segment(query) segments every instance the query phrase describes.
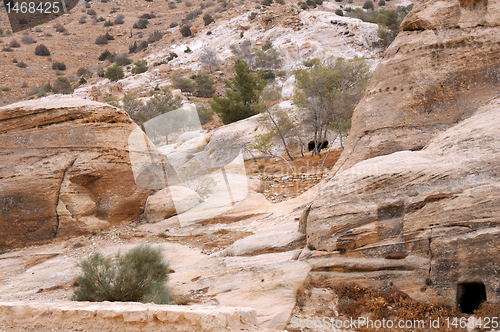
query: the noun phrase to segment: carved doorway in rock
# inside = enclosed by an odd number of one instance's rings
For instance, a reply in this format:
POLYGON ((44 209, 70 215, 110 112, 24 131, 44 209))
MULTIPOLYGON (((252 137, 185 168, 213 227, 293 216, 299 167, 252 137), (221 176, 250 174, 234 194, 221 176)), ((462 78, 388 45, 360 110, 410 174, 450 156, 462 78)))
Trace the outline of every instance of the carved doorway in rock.
POLYGON ((473 314, 474 310, 478 308, 481 303, 487 300, 486 294, 486 290, 485 285, 481 282, 466 282, 457 284, 457 303, 459 308, 462 313, 469 314, 473 314))

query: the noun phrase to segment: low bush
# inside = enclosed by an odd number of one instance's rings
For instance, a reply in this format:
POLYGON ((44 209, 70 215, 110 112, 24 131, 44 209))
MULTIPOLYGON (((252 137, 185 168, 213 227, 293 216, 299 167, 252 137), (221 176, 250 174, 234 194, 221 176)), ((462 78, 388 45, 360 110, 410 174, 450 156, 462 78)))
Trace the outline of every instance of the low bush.
POLYGON ((18 48, 22 45, 15 39, 12 39, 9 44, 10 47, 13 48, 18 48))
POLYGON ((89 9, 87 12, 88 15, 93 16, 97 15, 97 14, 94 9, 89 9))
POLYGON ((41 45, 37 45, 35 49, 35 55, 44 56, 48 56, 50 55, 50 51, 49 50, 44 44, 39 44, 41 45))
POLYGON ((56 93, 69 94, 73 93, 73 89, 70 82, 67 77, 63 76, 59 76, 55 81, 53 86, 52 88, 52 92, 56 93))
POLYGON ((209 25, 210 23, 215 22, 212 16, 208 14, 206 14, 203 18, 205 26, 209 25))
POLYGON ((124 20, 125 16, 123 14, 119 14, 115 17, 114 22, 114 24, 119 25, 124 24, 124 20))
POLYGON ((179 25, 177 22, 174 22, 170 23, 170 28, 173 28, 179 25))
POLYGON ((109 40, 114 40, 115 38, 110 34, 108 33, 110 32, 106 32, 106 34, 104 36, 109 40))
POLYGON ((151 19, 156 18, 156 15, 152 13, 147 13, 143 14, 140 18, 151 19))
POLYGON ((52 63, 52 69, 55 70, 62 70, 60 71, 66 70, 66 65, 64 63, 60 62, 56 62, 58 61, 52 63))
POLYGON ((54 28, 56 32, 61 33, 65 32, 66 30, 66 29, 62 24, 58 23, 54 25, 54 28))
POLYGON ((114 25, 113 21, 109 20, 108 20, 104 22, 104 26, 107 27, 112 26, 114 25))
POLYGON ((160 40, 161 40, 164 35, 162 32, 155 30, 154 32, 150 34, 147 40, 149 44, 150 43, 151 44, 160 40))
POLYGON ((344 16, 344 12, 340 9, 337 9, 335 12, 336 15, 340 16, 344 16))
POLYGON ((380 0, 378 3, 379 6, 385 6, 386 4, 387 3, 383 0, 380 0))
POLYGON ((363 4, 363 8, 367 10, 373 10, 374 8, 374 3, 370 0, 368 0, 363 4))
POLYGON ((180 28, 180 32, 182 36, 187 37, 191 35, 192 34, 191 29, 192 28, 188 25, 185 25, 180 28))
POLYGON ((107 68, 104 76, 112 81, 116 81, 123 78, 124 76, 124 74, 123 67, 116 64, 113 65, 107 68))
POLYGON ((170 9, 174 9, 178 7, 177 6, 174 2, 170 2, 169 1, 168 6, 170 9))
POLYGON ((78 69, 76 74, 77 74, 78 77, 82 77, 88 79, 92 77, 92 73, 88 68, 82 67, 78 69))
POLYGON ((132 63, 132 60, 125 55, 119 55, 114 58, 114 62, 120 66, 126 66, 132 63))
POLYGON ((101 35, 97 37, 95 41, 95 44, 99 45, 103 45, 108 43, 108 37, 107 39, 106 35, 101 35))
POLYGON ((134 23, 133 28, 139 29, 143 29, 147 28, 148 24, 149 24, 149 20, 145 18, 141 18, 136 22, 134 23))
POLYGON ((28 35, 23 35, 22 39, 20 40, 25 44, 29 45, 35 43, 36 43, 36 41, 32 36, 28 35))
POLYGON ((138 74, 146 72, 148 69, 147 61, 145 60, 139 60, 135 62, 134 63, 134 68, 132 69, 132 73, 134 74, 138 74))
POLYGON ((24 68, 28 67, 28 65, 22 61, 20 62, 19 62, 15 65, 20 68, 24 68))
POLYGON ((83 273, 78 279, 78 287, 74 292, 72 299, 78 301, 91 301, 95 302, 108 301, 136 302, 164 304, 171 303, 170 290, 166 287, 169 277, 169 264, 164 261, 161 251, 145 244, 132 249, 123 256, 117 255, 114 260, 99 253, 95 253, 88 259, 83 261, 78 264, 83 273))

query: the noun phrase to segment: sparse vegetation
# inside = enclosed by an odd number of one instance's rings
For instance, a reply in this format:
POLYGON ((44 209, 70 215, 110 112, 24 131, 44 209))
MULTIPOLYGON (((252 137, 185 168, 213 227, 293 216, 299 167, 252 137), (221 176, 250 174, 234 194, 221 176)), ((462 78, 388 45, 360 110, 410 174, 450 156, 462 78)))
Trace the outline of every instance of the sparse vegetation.
POLYGON ((246 118, 256 114, 251 104, 256 101, 258 91, 264 87, 258 85, 255 77, 250 70, 247 63, 242 60, 236 60, 235 66, 236 76, 232 82, 226 80, 226 98, 222 98, 214 95, 213 100, 210 104, 214 112, 218 114, 224 124, 228 124, 246 118))
POLYGON ((363 4, 363 8, 367 10, 373 10, 374 8, 374 3, 370 0, 368 0, 363 4))
POLYGON ((132 60, 125 55, 118 55, 114 58, 114 62, 120 66, 126 66, 132 63, 132 60))
POLYGON ((66 70, 66 65, 62 62, 57 62, 57 61, 52 63, 52 69, 55 70, 59 70, 63 71, 66 70))
POLYGON ((202 52, 200 56, 200 61, 204 67, 208 67, 210 72, 211 73, 212 73, 212 69, 216 68, 218 65, 220 61, 214 49, 205 48, 202 52))
POLYGON ((103 45, 108 43, 108 37, 107 39, 106 35, 101 35, 97 37, 95 41, 95 44, 99 45, 103 45))
POLYGON ((21 45, 16 39, 12 39, 9 43, 9 47, 14 48, 19 48, 21 45))
POLYGON ((60 76, 58 77, 57 77, 52 88, 52 92, 58 94, 58 93, 65 94, 70 94, 74 91, 68 78, 64 76, 60 76))
POLYGON ((48 48, 43 44, 40 44, 36 46, 35 51, 35 55, 44 56, 49 56, 50 54, 50 52, 48 48))
POLYGON ((155 42, 160 41, 164 35, 162 32, 155 30, 154 32, 150 34, 147 40, 149 44, 151 44, 155 42))
POLYGON ((88 79, 92 77, 92 72, 87 68, 82 67, 78 69, 77 74, 78 77, 82 77, 86 79, 88 79))
POLYGON ((208 14, 206 14, 206 16, 205 14, 203 18, 204 22, 205 27, 206 26, 213 22, 215 22, 212 16, 208 14))
POLYGON ((123 67, 118 65, 119 64, 115 64, 111 66, 110 66, 107 68, 104 76, 112 81, 116 81, 123 78, 124 76, 124 74, 123 67))
MULTIPOLYGON (((323 63, 317 64, 307 69, 300 69, 296 71, 296 84, 299 90, 294 97, 295 102, 303 112, 302 118, 305 124, 309 125, 314 135, 315 147, 326 137, 328 129, 335 131, 340 138, 342 148, 342 137, 346 135, 346 129, 349 125, 353 110, 360 99, 371 77, 369 67, 365 60, 357 58, 349 60, 330 58, 323 63)), ((312 154, 319 154, 316 148, 312 154)))
POLYGON ((37 42, 36 41, 31 35, 23 35, 22 40, 21 38, 22 43, 27 44, 25 45, 29 45, 37 42))
POLYGON ((114 24, 119 25, 124 24, 124 20, 125 16, 123 14, 119 14, 115 17, 114 22, 114 24))
POLYGON ((169 276, 169 265, 164 260, 161 251, 145 244, 131 249, 125 256, 116 255, 114 260, 99 253, 95 253, 85 260, 78 264, 83 273, 78 279, 78 287, 74 292, 72 299, 78 301, 91 301, 95 302, 108 301, 128 301, 149 303, 166 304, 171 302, 170 290, 166 286, 169 276))
POLYGON ((206 73, 200 73, 195 75, 191 78, 193 78, 195 82, 194 95, 201 97, 209 98, 213 96, 216 91, 216 90, 214 86, 214 82, 210 75, 206 73))
POLYGON ((140 29, 146 29, 149 23, 149 20, 146 18, 141 18, 136 22, 134 23, 133 28, 140 29))
POLYGON ((147 61, 145 60, 139 60, 135 62, 134 63, 134 68, 132 69, 132 73, 134 74, 138 74, 146 72, 148 69, 147 61))
POLYGON ((185 25, 180 28, 180 32, 182 36, 187 37, 191 35, 192 34, 191 29, 192 28, 188 25, 185 25))

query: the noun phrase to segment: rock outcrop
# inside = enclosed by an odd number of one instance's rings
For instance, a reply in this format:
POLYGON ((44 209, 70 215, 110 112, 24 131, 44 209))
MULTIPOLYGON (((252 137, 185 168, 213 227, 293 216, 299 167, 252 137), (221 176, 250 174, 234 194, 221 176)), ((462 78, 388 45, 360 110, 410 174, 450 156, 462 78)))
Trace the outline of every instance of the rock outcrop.
POLYGON ((401 25, 401 32, 384 54, 362 99, 354 112, 350 134, 344 153, 337 164, 336 169, 342 171, 363 160, 404 150, 418 150, 427 145, 431 138, 472 115, 477 108, 500 91, 500 1, 468 1, 463 0, 443 1, 432 0, 422 2, 411 11, 401 25))
POLYGON ((468 283, 484 283, 488 301, 500 301, 500 283, 498 279, 500 247, 500 171, 500 98, 495 98, 477 110, 474 115, 433 138, 422 151, 403 151, 363 161, 338 174, 321 188, 308 216, 307 225, 308 247, 328 252, 317 252, 308 260, 312 266, 312 275, 338 281, 348 279, 383 287, 396 287, 421 300, 442 299, 455 306, 461 288, 468 283))
POLYGON ((138 187, 135 183, 130 164, 127 140, 129 133, 137 127, 125 112, 105 104, 73 98, 23 102, 0 108, 0 183, 0 249, 20 246, 47 241, 57 237, 86 233, 135 220, 140 214, 150 191, 138 187))

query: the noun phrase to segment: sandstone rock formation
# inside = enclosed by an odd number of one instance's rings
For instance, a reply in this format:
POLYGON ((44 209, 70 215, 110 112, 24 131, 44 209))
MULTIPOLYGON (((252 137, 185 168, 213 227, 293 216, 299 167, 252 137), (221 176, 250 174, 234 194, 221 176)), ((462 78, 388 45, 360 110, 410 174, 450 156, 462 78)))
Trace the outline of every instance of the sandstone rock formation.
POLYGON ((324 185, 312 206, 307 221, 308 247, 326 252, 315 252, 307 258, 312 267, 311 276, 325 278, 322 282, 347 280, 384 287, 397 287, 415 298, 428 301, 443 299, 450 305, 455 305, 462 288, 471 283, 484 284, 488 301, 500 302, 500 283, 498 279, 500 247, 500 174, 498 170, 500 163, 500 97, 489 101, 472 116, 431 139, 422 151, 403 151, 363 161, 340 173, 324 185))
POLYGON ((56 100, 38 100, 19 103, 0 108, 0 159, 0 249, 47 241, 56 237, 86 233, 113 225, 123 224, 135 220, 141 212, 149 191, 136 186, 130 165, 127 142, 128 135, 136 126, 125 112, 107 105, 75 98, 63 98, 56 100))
POLYGON ((149 223, 162 220, 186 211, 199 204, 202 200, 200 196, 194 191, 187 187, 179 186, 172 186, 161 190, 148 198, 146 202, 144 214, 149 223), (176 205, 172 196, 172 194, 176 196, 178 202, 176 205))
POLYGON ((344 152, 335 169, 344 170, 363 160, 404 150, 418 150, 427 145, 431 138, 472 115, 477 108, 500 91, 500 23, 499 1, 473 1, 457 0, 444 2, 435 0, 429 0, 416 5, 402 23, 401 31, 396 39, 386 51, 383 59, 375 70, 372 80, 354 113, 350 135, 344 152))

